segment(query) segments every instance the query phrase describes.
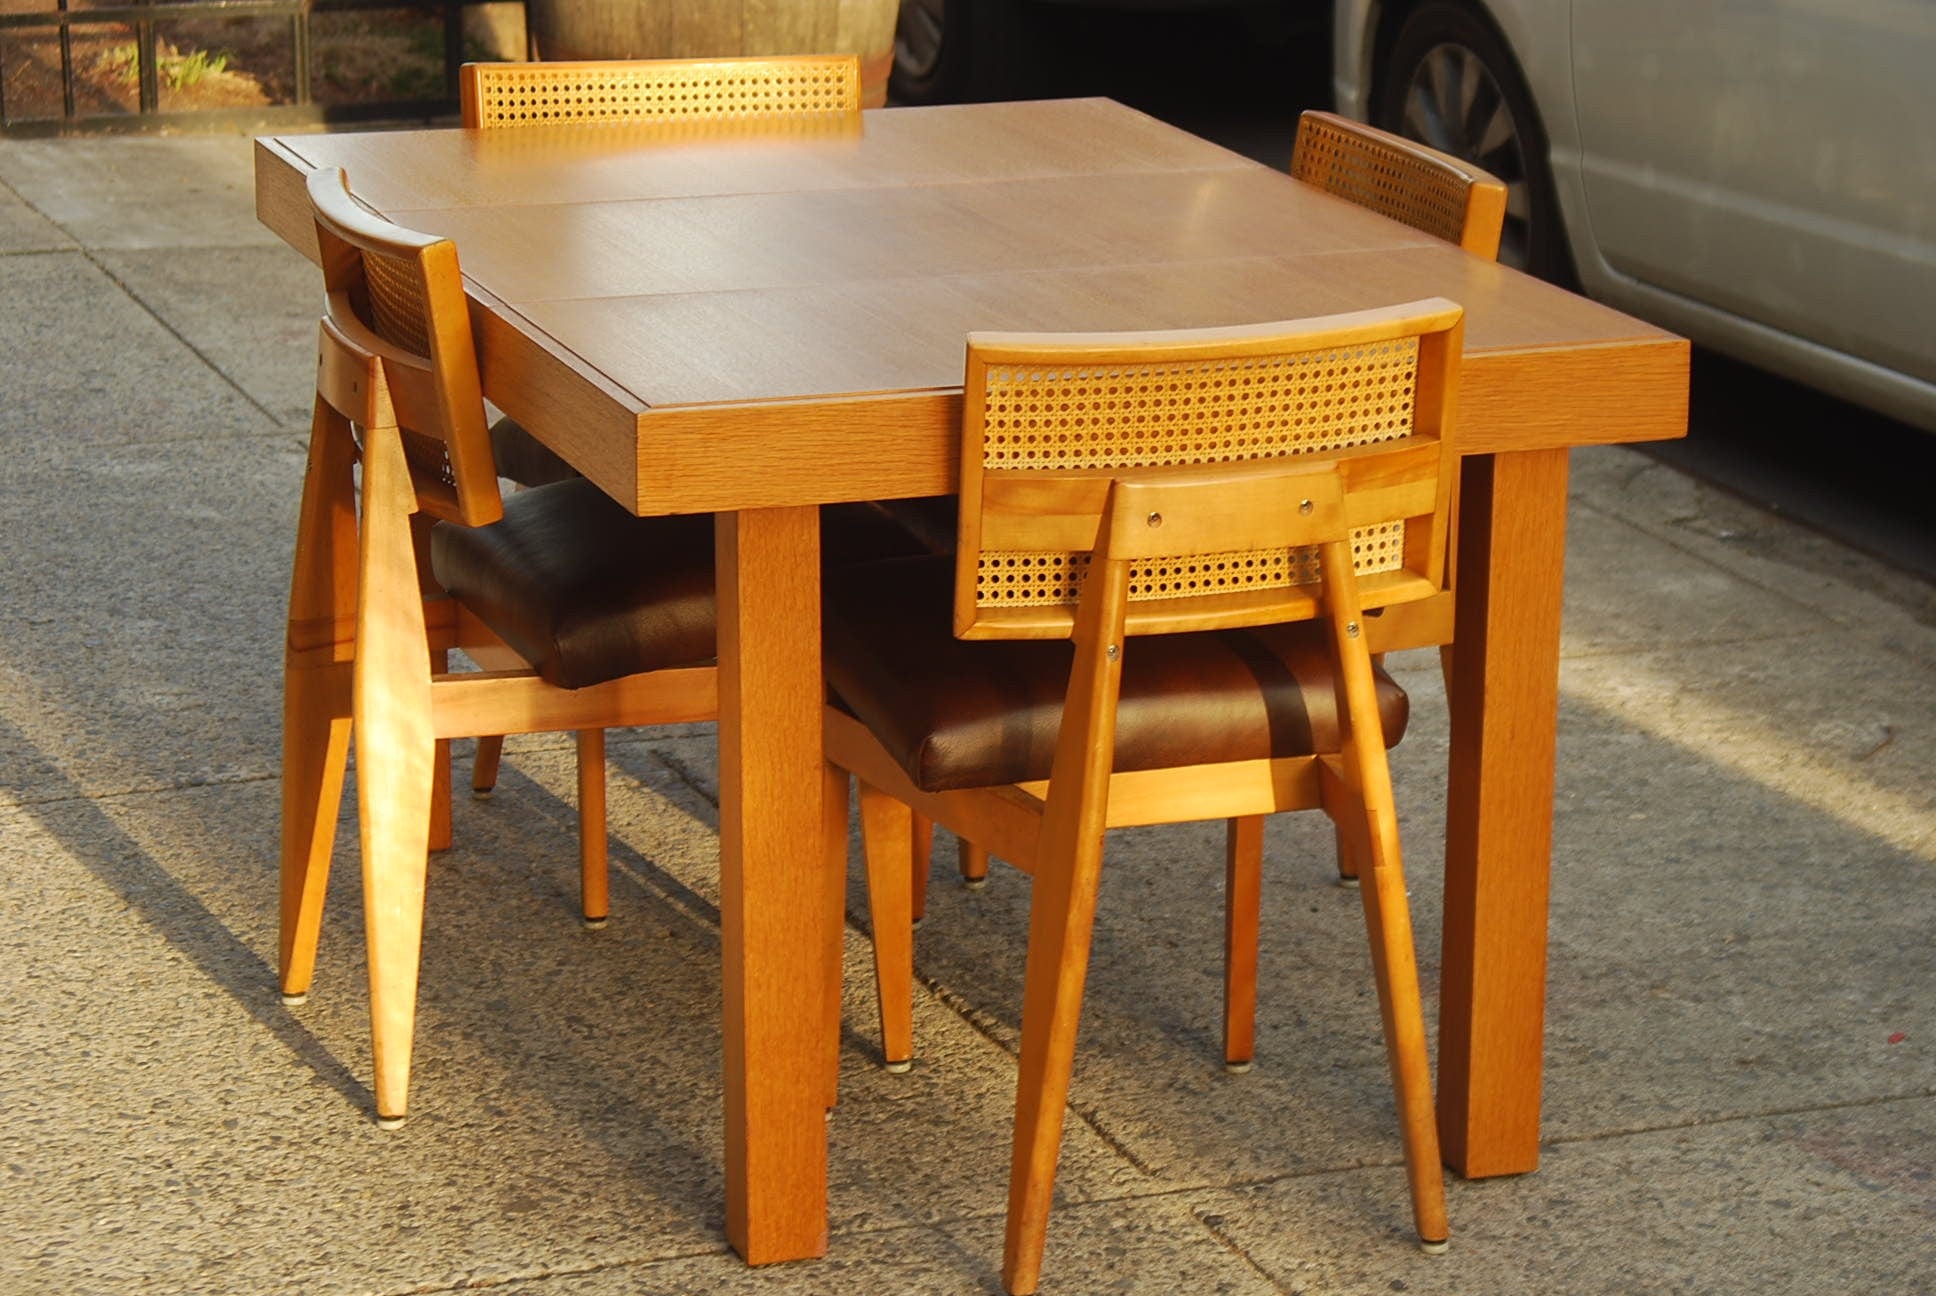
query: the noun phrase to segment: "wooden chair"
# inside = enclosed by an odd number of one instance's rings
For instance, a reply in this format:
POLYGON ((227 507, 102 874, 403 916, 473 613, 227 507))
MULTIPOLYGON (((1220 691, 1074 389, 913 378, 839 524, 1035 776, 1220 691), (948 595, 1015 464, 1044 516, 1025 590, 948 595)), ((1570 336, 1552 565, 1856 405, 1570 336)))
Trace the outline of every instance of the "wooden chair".
POLYGON ((1301 114, 1289 171, 1295 178, 1491 260, 1497 258, 1507 200, 1506 185, 1483 169, 1410 140, 1333 113, 1311 110, 1301 114))
MULTIPOLYGON (((1332 113, 1313 110, 1301 114, 1290 170, 1295 178, 1490 259, 1497 258, 1508 194, 1505 184, 1489 173, 1469 163, 1382 130, 1332 113)), ((958 842, 960 874, 969 887, 981 887, 988 873, 988 851, 964 839, 958 842)), ((947 501, 909 501, 895 516, 904 525, 934 525, 947 516, 947 501)), ((915 842, 917 879, 926 876, 930 830, 917 819, 915 842)), ((1354 884, 1358 870, 1340 842, 1340 881, 1354 884)), ((1232 825, 1233 837, 1256 838, 1261 851, 1260 827, 1254 825, 1232 825)), ((1226 1060, 1231 1070, 1244 1070, 1250 1059, 1241 1048, 1226 1060)), ((916 914, 923 908, 924 890, 917 881, 916 914)), ((1443 649, 1448 673, 1451 648, 1443 649)))
MULTIPOLYGON (((1289 172, 1299 180, 1491 260, 1497 259, 1509 195, 1504 182, 1473 164, 1361 122, 1329 112, 1309 110, 1301 114, 1289 172)), ((1345 840, 1340 837, 1337 857, 1342 885, 1355 885, 1358 869, 1345 840)), ((1442 669, 1449 688, 1453 645, 1441 647, 1442 669)), ((1447 585, 1451 586, 1456 543, 1447 542, 1447 585)), ((1452 527, 1456 535, 1456 503, 1452 527)))
MULTIPOLYGON (((733 58, 464 64, 459 78, 462 125, 480 129, 566 124, 704 126, 733 121, 777 122, 826 119, 859 119, 861 99, 858 57, 853 55, 804 55, 733 58)), ((577 471, 515 421, 505 416, 492 424, 491 439, 499 474, 523 486, 541 485, 577 477, 577 471)), ((497 779, 502 749, 500 736, 479 737, 472 770, 472 795, 489 796, 497 779)))
MULTIPOLYGON (((829 575, 825 621, 828 759, 859 780, 885 1044, 890 1059, 909 1048, 912 881, 906 862, 913 815, 944 825, 1034 874, 1004 1272, 1009 1292, 1033 1292, 1039 1275, 1107 828, 1217 817, 1249 825, 1280 809, 1323 808, 1365 862, 1364 906, 1418 1232, 1428 1250, 1443 1246, 1447 1230, 1425 1036, 1387 762, 1386 729, 1403 715, 1403 695, 1373 667, 1361 629, 1366 615, 1440 591, 1456 455, 1445 445, 1462 342, 1461 310, 1437 300, 1304 322, 1145 335, 972 335, 968 338, 958 554, 852 566, 829 575)), ((1230 913, 1255 915, 1256 902, 1232 876, 1230 913)), ((1255 950, 1254 931, 1226 941, 1234 958, 1255 950)))
POLYGON ((710 519, 636 519, 581 479, 501 498, 490 450, 467 308, 454 245, 380 220, 354 203, 341 170, 317 171, 308 182, 329 305, 321 326, 317 394, 292 581, 286 680, 280 979, 285 1001, 301 1002, 312 980, 334 830, 352 733, 356 746, 379 1124, 400 1123, 406 1107, 436 744, 461 735, 571 729, 580 732, 581 894, 587 918, 605 913, 604 727, 703 720, 716 715, 710 519), (438 669, 444 653, 461 647, 490 669, 458 675, 438 669))
MULTIPOLYGON (((732 121, 771 123, 808 120, 859 120, 861 99, 858 57, 853 55, 803 55, 735 58, 464 64, 459 79, 462 122, 466 128, 485 129, 547 125, 637 125, 650 123, 673 127, 704 127, 732 121)), ((577 471, 508 417, 493 425, 492 438, 500 474, 522 485, 538 485, 575 476, 577 471)))

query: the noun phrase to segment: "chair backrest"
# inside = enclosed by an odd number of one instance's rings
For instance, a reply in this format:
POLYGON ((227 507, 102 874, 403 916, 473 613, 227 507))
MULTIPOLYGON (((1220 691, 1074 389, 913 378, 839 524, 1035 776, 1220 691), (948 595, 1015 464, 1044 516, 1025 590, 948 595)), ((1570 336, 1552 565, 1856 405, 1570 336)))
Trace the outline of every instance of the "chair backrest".
POLYGON ((477 360, 455 245, 449 240, 411 231, 372 214, 355 202, 340 168, 313 171, 307 182, 327 296, 319 354, 318 397, 369 434, 393 426, 400 430, 421 507, 436 516, 472 525, 489 524, 503 515, 483 404, 477 360))
POLYGON ((1505 212, 1506 188, 1495 176, 1464 161, 1368 125, 1335 114, 1312 110, 1301 114, 1290 169, 1295 178, 1489 259, 1497 259, 1505 212))
MULTIPOLYGON (((1246 484, 1274 472, 1337 472, 1362 604, 1377 607, 1427 596, 1441 589, 1456 456, 1447 445, 1462 341, 1462 310, 1450 301, 1431 299, 1378 310, 1234 328, 1120 334, 970 334, 967 347, 954 631, 963 638, 1066 638, 1114 482, 1194 484, 1213 470, 1229 478, 1233 512, 1242 513, 1263 498, 1246 484)), ((1316 540, 1259 513, 1204 552, 1194 523, 1150 531, 1130 580, 1126 629, 1139 634, 1301 619, 1318 611, 1316 540)))
POLYGON ((861 101, 858 57, 852 55, 803 55, 737 58, 465 64, 459 74, 463 126, 477 128, 566 124, 622 124, 816 118, 858 116, 861 101))

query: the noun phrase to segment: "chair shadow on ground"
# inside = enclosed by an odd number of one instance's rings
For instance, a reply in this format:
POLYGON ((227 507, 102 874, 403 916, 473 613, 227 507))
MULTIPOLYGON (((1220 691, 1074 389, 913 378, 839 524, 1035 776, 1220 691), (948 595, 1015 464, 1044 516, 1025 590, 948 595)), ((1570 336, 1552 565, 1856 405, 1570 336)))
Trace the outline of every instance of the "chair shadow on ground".
MULTIPOLYGON (((0 790, 15 794, 17 813, 34 821, 172 948, 187 957, 209 982, 221 988, 247 1017, 349 1103, 368 1107, 371 1092, 333 1052, 280 1004, 273 964, 214 914, 201 899, 108 814, 103 803, 85 794, 6 717, 0 714, 0 748, 14 753, 0 790), (70 794, 47 796, 48 788, 67 788, 70 794), (19 795, 32 788, 32 800, 19 795)), ((268 913, 274 913, 273 872, 274 824, 268 824, 258 843, 265 851, 268 913)))
MULTIPOLYGON (((1871 1067, 1891 1029, 1914 1028, 1936 974, 1925 859, 1841 814, 1811 805, 1570 691, 1564 706, 1556 824, 1546 1088, 1548 1146, 1890 1097, 1918 1076, 1871 1067)), ((456 848, 432 860, 419 1046, 422 1106, 400 1135, 434 1159, 438 1142, 487 1117, 553 1126, 558 1148, 598 1149, 611 1195, 660 1243, 629 1249, 652 1256, 723 1248, 716 813, 706 732, 625 737, 613 743, 613 926, 590 934, 576 923, 575 830, 567 743, 514 755, 490 804, 458 797, 456 848)), ((1230 1078, 1217 1069, 1219 858, 1216 831, 1111 840, 1074 1102, 1082 1121, 1137 1172, 1080 1196, 1094 1202, 1193 1185, 1272 1185, 1325 1199, 1334 1171, 1369 1166, 1396 1176, 1355 898, 1330 881, 1328 836, 1311 816, 1290 816, 1268 843, 1258 1069, 1230 1078)), ((313 1125, 350 1135, 370 1119, 360 899, 351 800, 341 820, 316 1000, 292 1013, 275 997, 274 783, 168 790, 143 799, 169 839, 208 843, 201 877, 179 867, 109 799, 88 795, 10 721, 0 717, 0 745, 14 754, 0 788, 33 796, 13 812, 40 829, 242 1011, 248 1026, 343 1100, 313 1125)), ((851 1117, 834 1123, 837 1230, 985 1220, 949 1263, 961 1284, 992 1285, 1002 1158, 935 1165, 907 1155, 935 1138, 904 1077, 869 1075, 878 1054, 870 986, 850 990, 843 1039, 851 1117), (988 1170, 975 1207, 961 1211, 933 1190, 988 1170), (884 1133, 900 1152, 856 1149, 852 1139, 884 1133)), ((963 891, 943 843, 917 944, 926 1038, 952 1013, 996 1048, 1012 1048, 1027 879, 999 868, 985 892, 963 891)), ((1428 786, 1443 777, 1444 717, 1420 670, 1407 677, 1420 704, 1398 768, 1425 972, 1436 972, 1440 807, 1428 786)), ((1451 1187, 1454 1224, 1475 1240, 1512 1237, 1514 1211, 1568 1185, 1538 1177, 1451 1187)), ((1794 1146, 1895 1196, 1918 1191, 1889 1151, 1803 1130, 1794 1146)), ((961 1141, 1003 1142, 1006 1088, 998 1082, 981 1111, 951 1113, 961 1141)), ((1370 1246, 1403 1219, 1396 1187, 1351 1222, 1370 1246)), ((1448 1282, 1485 1272, 1484 1246, 1437 1260, 1448 1282)), ((850 926, 863 929, 857 848, 850 871, 850 926)), ((927 1089, 943 1102, 960 1077, 943 1063, 927 1089)))

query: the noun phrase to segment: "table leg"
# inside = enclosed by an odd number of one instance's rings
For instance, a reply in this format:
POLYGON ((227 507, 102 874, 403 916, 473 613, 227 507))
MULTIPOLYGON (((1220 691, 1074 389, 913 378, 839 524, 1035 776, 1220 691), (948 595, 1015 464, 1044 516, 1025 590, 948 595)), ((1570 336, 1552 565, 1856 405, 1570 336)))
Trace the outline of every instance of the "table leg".
POLYGON ((1538 1168, 1548 899, 1568 452, 1560 449, 1471 457, 1463 464, 1451 713, 1440 1036, 1439 1125, 1445 1160, 1468 1178, 1525 1172, 1538 1168))
POLYGON ((730 1242, 752 1265, 818 1256, 827 1248, 826 1062, 823 1023, 827 907, 823 875, 824 845, 817 507, 794 507, 718 514, 716 529, 718 622, 720 790, 727 1227, 730 1242))

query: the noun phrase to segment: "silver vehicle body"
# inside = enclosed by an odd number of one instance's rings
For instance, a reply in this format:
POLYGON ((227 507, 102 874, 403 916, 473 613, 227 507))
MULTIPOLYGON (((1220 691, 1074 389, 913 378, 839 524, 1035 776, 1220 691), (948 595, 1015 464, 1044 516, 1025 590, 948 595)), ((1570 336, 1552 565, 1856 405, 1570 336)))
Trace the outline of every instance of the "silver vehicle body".
MULTIPOLYGON (((1936 4, 1929 0, 1461 0, 1502 35, 1544 127, 1554 193, 1579 286, 1589 295, 1747 361, 1936 431, 1936 4)), ((1416 0, 1335 0, 1333 72, 1337 104, 1349 116, 1373 120, 1391 40, 1416 0)))

